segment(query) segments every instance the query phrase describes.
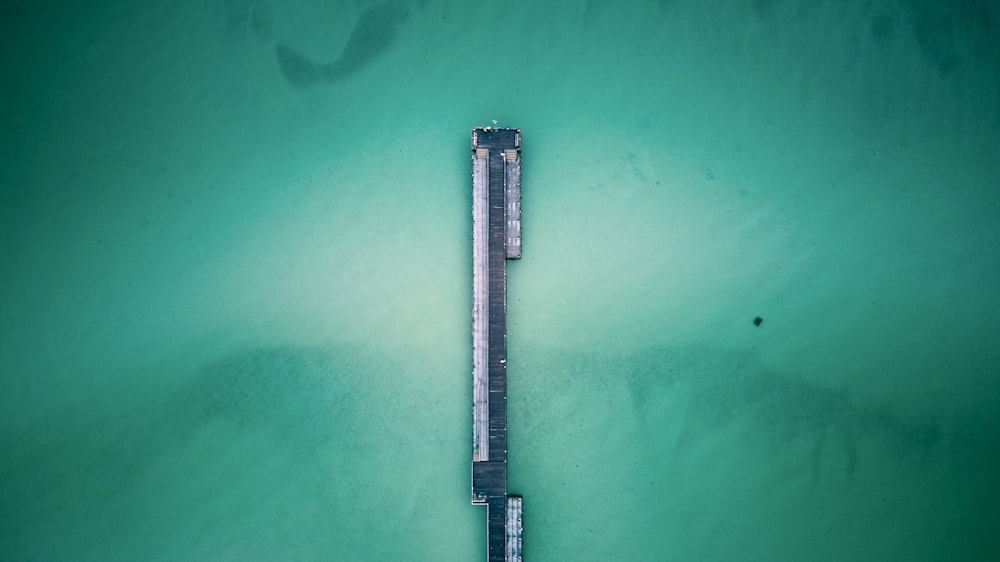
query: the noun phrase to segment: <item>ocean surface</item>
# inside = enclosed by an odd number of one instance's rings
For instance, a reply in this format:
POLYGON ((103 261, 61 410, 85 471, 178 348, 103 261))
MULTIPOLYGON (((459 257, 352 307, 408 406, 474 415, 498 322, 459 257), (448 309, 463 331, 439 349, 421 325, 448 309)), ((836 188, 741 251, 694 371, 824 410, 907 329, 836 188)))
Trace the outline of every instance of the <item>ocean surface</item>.
POLYGON ((522 129, 524 258, 508 266, 509 491, 525 496, 525 557, 532 561, 860 561, 987 560, 1000 554, 1000 5, 975 0, 719 0, 488 2, 441 0, 204 0, 6 2, 0 10, 3 101, 0 113, 0 561, 484 560, 486 555, 485 508, 471 505, 471 126, 496 124, 522 129))

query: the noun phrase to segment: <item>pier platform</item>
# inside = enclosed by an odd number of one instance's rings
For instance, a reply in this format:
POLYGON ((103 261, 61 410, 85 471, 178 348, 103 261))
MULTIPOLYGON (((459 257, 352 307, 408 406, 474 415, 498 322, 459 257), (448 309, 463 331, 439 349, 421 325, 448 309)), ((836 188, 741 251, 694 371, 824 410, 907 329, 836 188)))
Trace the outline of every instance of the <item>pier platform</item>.
POLYGON ((487 531, 488 561, 493 562, 521 561, 522 557, 522 497, 507 495, 506 388, 506 260, 521 258, 521 166, 520 129, 477 127, 472 129, 473 295, 473 394, 472 503, 487 505, 487 531))

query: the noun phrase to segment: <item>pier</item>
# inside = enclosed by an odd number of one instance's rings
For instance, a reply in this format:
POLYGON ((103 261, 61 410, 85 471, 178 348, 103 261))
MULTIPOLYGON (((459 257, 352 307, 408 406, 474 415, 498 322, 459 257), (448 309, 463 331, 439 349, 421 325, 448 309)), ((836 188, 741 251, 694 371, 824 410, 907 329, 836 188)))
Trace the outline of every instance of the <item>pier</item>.
POLYGON ((507 494, 506 391, 506 260, 521 258, 521 150, 519 129, 509 128, 475 127, 472 132, 473 285, 473 426, 472 449, 472 503, 487 505, 487 532, 488 562, 516 562, 522 560, 522 497, 507 494))

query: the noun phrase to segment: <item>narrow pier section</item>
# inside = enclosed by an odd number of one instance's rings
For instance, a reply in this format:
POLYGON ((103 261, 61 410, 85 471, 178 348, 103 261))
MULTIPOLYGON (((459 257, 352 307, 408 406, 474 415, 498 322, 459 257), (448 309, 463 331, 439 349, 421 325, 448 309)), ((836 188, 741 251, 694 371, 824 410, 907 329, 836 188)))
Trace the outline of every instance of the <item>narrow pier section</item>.
POLYGON ((487 531, 488 561, 493 562, 517 561, 521 559, 521 497, 507 496, 506 389, 506 260, 521 257, 521 228, 520 221, 521 179, 520 130, 512 128, 477 127, 472 130, 473 228, 473 405, 472 503, 487 505, 487 531))
POLYGON ((489 350, 488 333, 489 319, 488 288, 488 242, 489 234, 488 149, 476 149, 473 154, 473 348, 473 462, 489 461, 488 404, 488 354, 489 350))
POLYGON ((523 508, 523 501, 521 496, 512 495, 508 495, 506 509, 507 513, 506 534, 506 549, 505 558, 507 562, 522 562, 522 542, 523 526, 522 522, 523 508))
POLYGON ((507 238, 506 242, 507 258, 512 259, 517 259, 521 257, 521 170, 520 151, 513 149, 504 150, 505 169, 507 238))

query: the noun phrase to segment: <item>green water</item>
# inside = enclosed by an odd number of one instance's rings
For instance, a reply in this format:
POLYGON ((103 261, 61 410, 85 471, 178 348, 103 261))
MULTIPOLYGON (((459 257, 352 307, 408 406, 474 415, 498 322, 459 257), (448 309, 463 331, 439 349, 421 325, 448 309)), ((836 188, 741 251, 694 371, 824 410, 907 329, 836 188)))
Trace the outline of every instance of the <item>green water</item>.
POLYGON ((0 213, 0 560, 483 560, 486 510, 470 505, 471 405, 471 264, 469 128, 491 122, 523 129, 524 259, 509 265, 509 489, 525 496, 525 556, 530 560, 985 560, 1000 553, 1000 291, 1000 47, 1000 8, 989 2, 731 0, 715 2, 503 2, 401 1, 387 10, 367 1, 210 0, 206 2, 9 3, 2 8, 3 130, 0 213))

